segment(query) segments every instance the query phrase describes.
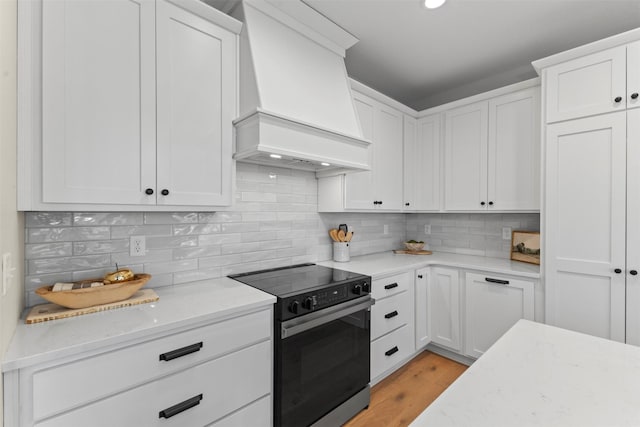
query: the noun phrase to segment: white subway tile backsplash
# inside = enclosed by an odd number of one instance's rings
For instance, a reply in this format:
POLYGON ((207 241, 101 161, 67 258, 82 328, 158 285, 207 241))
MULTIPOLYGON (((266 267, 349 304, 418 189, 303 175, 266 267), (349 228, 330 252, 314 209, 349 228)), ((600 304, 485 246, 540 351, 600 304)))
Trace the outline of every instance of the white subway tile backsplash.
POLYGON ((143 213, 99 213, 94 212, 90 213, 77 213, 73 214, 73 225, 76 226, 115 225, 139 225, 143 224, 143 213))
POLYGON ((150 213, 144 213, 144 224, 169 224, 192 223, 197 223, 199 219, 198 213, 173 213, 155 212, 150 213))
POLYGON ((176 285, 259 269, 332 259, 332 243, 327 231, 344 223, 355 233, 350 246, 352 256, 400 249, 404 240, 411 238, 424 240, 431 250, 508 258, 510 242, 501 239, 502 226, 525 230, 539 230, 539 214, 477 214, 317 213, 317 184, 314 173, 238 163, 236 178, 236 203, 232 210, 216 212, 142 213, 84 212, 30 212, 26 214, 25 238, 26 302, 28 306, 46 302, 33 293, 36 288, 57 282, 99 277, 119 266, 131 268, 137 272, 150 272, 153 276, 147 286, 152 288, 176 285), (129 238, 132 234, 146 236, 147 253, 140 257, 130 257, 129 252, 129 238), (424 224, 431 224, 432 235, 424 235, 424 224), (388 226, 389 234, 384 234, 384 225, 388 226))
POLYGON ((133 235, 142 235, 149 236, 153 235, 168 236, 172 236, 172 226, 168 224, 166 225, 151 225, 129 226, 117 226, 111 227, 111 238, 127 238, 133 235))
POLYGON ((48 228, 27 228, 26 237, 27 243, 41 243, 61 241, 66 241, 70 242, 74 241, 95 240, 110 239, 110 231, 109 227, 66 227, 56 228, 50 227, 48 228))
POLYGON ((59 243, 25 244, 25 257, 28 259, 38 258, 59 257, 71 256, 73 253, 73 246, 72 242, 63 242, 59 243))

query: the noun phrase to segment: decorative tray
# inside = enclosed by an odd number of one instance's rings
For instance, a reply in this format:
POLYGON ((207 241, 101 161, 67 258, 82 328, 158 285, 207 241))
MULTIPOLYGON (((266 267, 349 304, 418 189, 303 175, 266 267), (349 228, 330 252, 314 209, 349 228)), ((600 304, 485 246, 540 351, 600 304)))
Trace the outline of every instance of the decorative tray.
MULTIPOLYGON (((50 302, 64 307, 78 309, 125 300, 129 298, 150 280, 151 275, 142 273, 134 275, 133 279, 125 281, 108 284, 102 286, 52 292, 53 285, 44 286, 37 289, 35 293, 50 302)), ((76 283, 89 283, 104 280, 102 279, 89 279, 76 283)))

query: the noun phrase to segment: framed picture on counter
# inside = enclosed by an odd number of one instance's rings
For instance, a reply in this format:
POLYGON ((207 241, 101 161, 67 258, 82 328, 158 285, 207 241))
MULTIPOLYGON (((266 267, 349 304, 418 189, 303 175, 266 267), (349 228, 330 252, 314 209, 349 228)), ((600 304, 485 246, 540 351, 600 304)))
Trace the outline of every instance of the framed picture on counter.
POLYGON ((540 232, 524 231, 512 231, 511 256, 511 260, 513 260, 540 265, 540 232))

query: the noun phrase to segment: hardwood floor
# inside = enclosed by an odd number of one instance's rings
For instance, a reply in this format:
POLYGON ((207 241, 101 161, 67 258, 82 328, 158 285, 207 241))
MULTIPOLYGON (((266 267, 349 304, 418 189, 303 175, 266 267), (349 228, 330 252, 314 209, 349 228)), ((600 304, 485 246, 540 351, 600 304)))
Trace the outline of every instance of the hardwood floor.
POLYGON ((372 387, 370 406, 348 422, 344 427, 400 427, 407 426, 460 375, 466 370, 467 366, 425 350, 404 366, 379 383, 372 387))

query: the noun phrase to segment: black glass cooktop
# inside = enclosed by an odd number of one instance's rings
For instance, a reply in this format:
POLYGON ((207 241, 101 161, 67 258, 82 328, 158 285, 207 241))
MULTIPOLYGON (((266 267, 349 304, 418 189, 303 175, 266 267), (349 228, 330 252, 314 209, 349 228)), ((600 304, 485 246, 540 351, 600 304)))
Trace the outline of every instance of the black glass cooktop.
POLYGON ((257 271, 233 275, 228 276, 231 278, 281 298, 284 298, 301 294, 310 291, 355 280, 363 279, 369 277, 361 274, 313 264, 301 264, 288 267, 257 271))

